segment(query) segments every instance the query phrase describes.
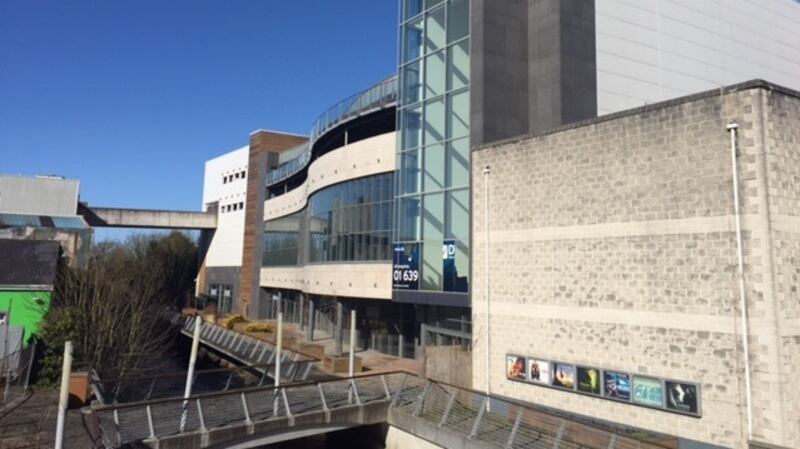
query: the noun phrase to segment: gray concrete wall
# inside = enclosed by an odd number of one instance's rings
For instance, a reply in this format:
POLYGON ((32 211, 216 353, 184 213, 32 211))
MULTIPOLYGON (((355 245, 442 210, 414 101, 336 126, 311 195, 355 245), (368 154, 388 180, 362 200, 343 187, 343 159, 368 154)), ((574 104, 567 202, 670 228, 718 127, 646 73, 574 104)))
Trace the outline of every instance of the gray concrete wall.
POLYGON ((551 128, 595 116, 597 112, 594 0, 515 0, 500 2, 485 0, 472 0, 471 9, 471 137, 473 146, 551 128))
POLYGON ((485 206, 483 166, 490 165, 489 222, 492 350, 490 380, 495 393, 577 413, 726 447, 744 447, 748 438, 739 299, 730 146, 726 125, 733 120, 740 125, 738 161, 745 257, 755 441, 800 448, 800 390, 795 379, 800 363, 800 192, 800 94, 761 83, 751 83, 600 118, 538 135, 473 150, 473 289, 473 385, 484 385, 485 256, 484 229, 485 206), (504 360, 507 353, 699 383, 702 417, 695 418, 507 380, 504 360))
POLYGON ((423 371, 422 373, 423 377, 447 383, 468 389, 472 388, 472 352, 464 349, 460 346, 425 346, 422 363, 423 371))

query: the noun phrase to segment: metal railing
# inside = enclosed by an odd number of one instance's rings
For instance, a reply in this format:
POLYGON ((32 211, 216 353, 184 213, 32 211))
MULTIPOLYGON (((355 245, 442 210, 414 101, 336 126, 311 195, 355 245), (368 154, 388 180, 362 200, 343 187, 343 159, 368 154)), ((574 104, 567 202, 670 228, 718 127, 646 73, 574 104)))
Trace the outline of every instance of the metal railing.
POLYGON ((0 412, 15 405, 17 400, 25 396, 29 390, 30 377, 36 350, 36 344, 33 342, 26 347, 8 355, 0 360, 0 412))
MULTIPOLYGON (((205 345, 215 350, 250 366, 254 369, 271 377, 276 375, 261 366, 270 366, 276 362, 276 349, 274 344, 239 332, 206 322, 201 328, 200 341, 205 345)), ((282 348, 281 355, 281 379, 300 380, 306 379, 319 359, 287 348, 282 348)), ((174 324, 180 326, 182 333, 190 338, 193 334, 194 320, 203 318, 197 317, 185 317, 176 314, 172 319, 174 324)))
MULTIPOLYGON (((446 429, 471 440, 476 440, 495 448, 572 449, 666 449, 676 447, 669 442, 660 441, 658 436, 638 435, 642 438, 635 438, 554 414, 538 410, 527 404, 487 396, 479 392, 434 381, 428 381, 420 385, 421 378, 411 388, 398 390, 397 396, 392 403, 392 412, 401 413, 425 420, 441 429, 446 429)), ((402 428, 403 419, 394 424, 402 428)))
POLYGON ((101 439, 106 448, 115 448, 182 434, 204 432, 239 424, 253 425, 263 421, 284 419, 290 427, 299 416, 315 413, 335 413, 339 409, 383 402, 388 405, 393 391, 400 387, 401 373, 394 372, 343 379, 336 379, 274 387, 252 388, 229 392, 193 396, 187 400, 180 398, 119 405, 94 407, 90 412, 98 421, 101 439))
POLYGON ((269 186, 286 179, 301 170, 310 161, 313 145, 317 139, 335 127, 347 121, 365 114, 385 107, 396 102, 398 89, 397 76, 394 75, 365 90, 340 101, 320 115, 313 124, 308 142, 297 146, 284 152, 291 159, 281 160, 278 166, 267 173, 266 185, 269 186))
POLYGON ((428 345, 445 346, 459 345, 467 349, 471 348, 472 342, 472 325, 471 321, 463 319, 448 319, 433 325, 425 324, 421 324, 420 335, 420 343, 423 347, 428 345))
MULTIPOLYGON (((174 372, 170 373, 112 379, 102 379, 93 373, 90 386, 96 398, 103 404, 118 404, 178 397, 182 397, 187 377, 187 372, 174 372)), ((273 384, 275 363, 261 365, 201 370, 195 372, 192 384, 193 394, 206 394, 273 384)), ((298 364, 302 365, 285 369, 289 376, 282 376, 281 383, 290 383, 299 380, 305 370, 307 362, 285 362, 290 365, 298 364)))
POLYGON ((230 431, 236 424, 252 426, 269 420, 285 420, 285 425, 271 427, 293 426, 296 421, 308 426, 314 424, 311 415, 328 414, 315 424, 324 425, 337 410, 357 406, 386 404, 390 424, 413 433, 418 429, 420 419, 429 425, 467 440, 473 440, 498 449, 532 448, 539 449, 675 449, 676 439, 637 431, 635 435, 616 432, 540 410, 524 403, 487 396, 476 391, 425 379, 401 371, 349 378, 300 383, 278 387, 256 388, 194 396, 186 400, 180 398, 121 405, 94 407, 91 412, 97 419, 105 447, 111 448, 183 434, 210 432, 226 426, 230 438, 239 438, 230 431), (405 415, 406 419, 396 419, 395 414, 405 415))

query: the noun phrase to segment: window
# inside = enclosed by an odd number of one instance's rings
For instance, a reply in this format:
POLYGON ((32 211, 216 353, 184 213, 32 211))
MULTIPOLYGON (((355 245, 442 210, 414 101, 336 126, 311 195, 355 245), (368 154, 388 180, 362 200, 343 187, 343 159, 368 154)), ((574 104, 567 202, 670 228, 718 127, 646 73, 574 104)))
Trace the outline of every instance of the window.
POLYGON ((307 208, 299 213, 265 222, 265 250, 264 265, 275 265, 279 260, 283 264, 303 264, 305 255, 310 263, 382 260, 391 259, 391 241, 393 192, 392 185, 394 177, 393 172, 353 180, 328 187, 314 193, 310 198, 307 208))
POLYGON ((239 209, 242 210, 244 209, 244 202, 240 202, 239 205, 239 209))

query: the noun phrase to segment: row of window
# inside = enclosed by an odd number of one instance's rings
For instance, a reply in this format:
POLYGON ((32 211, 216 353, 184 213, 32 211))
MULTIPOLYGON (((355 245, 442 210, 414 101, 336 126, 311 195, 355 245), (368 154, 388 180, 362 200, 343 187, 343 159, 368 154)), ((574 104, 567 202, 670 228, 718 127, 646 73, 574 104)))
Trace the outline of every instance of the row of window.
POLYGON ((221 211, 222 213, 238 211, 239 210, 244 210, 244 202, 236 202, 238 203, 233 203, 221 206, 221 211))
POLYGON ((245 179, 246 177, 246 171, 242 170, 233 174, 223 176, 223 184, 228 184, 226 183, 232 182, 236 179, 245 179))
POLYGON ((301 265, 305 263, 387 260, 391 259, 393 211, 393 173, 389 173, 352 180, 326 188, 315 193, 310 197, 308 207, 297 213, 265 222, 263 266, 282 266, 301 265))

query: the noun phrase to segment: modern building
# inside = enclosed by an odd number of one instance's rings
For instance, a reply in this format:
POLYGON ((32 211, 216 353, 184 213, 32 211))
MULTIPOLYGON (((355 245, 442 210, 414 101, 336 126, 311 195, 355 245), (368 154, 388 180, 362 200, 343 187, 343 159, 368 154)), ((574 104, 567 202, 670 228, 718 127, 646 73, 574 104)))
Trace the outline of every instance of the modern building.
MULTIPOLYGON (((759 212, 776 189, 788 189, 778 202, 792 198, 796 176, 774 177, 758 174, 758 157, 780 136, 795 147, 794 92, 765 83, 735 84, 758 78, 800 90, 800 3, 790 0, 708 2, 605 0, 404 0, 400 2, 398 74, 325 110, 305 137, 271 131, 254 131, 248 146, 207 162, 204 207, 218 203, 218 227, 210 242, 197 288, 250 317, 270 317, 278 303, 292 311, 358 309, 363 345, 375 334, 393 336, 403 355, 413 356, 415 342, 426 339, 421 325, 448 335, 473 334, 473 386, 605 421, 677 435, 694 447, 743 447, 750 441, 800 447, 795 399, 788 375, 795 363, 794 270, 770 275, 788 281, 767 287, 746 292, 746 300, 782 303, 756 310, 746 338, 741 340, 735 253, 730 227, 735 218, 730 185, 728 120, 738 121, 740 150, 753 147, 741 179, 753 185, 742 196, 765 195, 758 204, 743 205, 745 220, 743 240, 747 271, 760 264, 797 266, 798 260, 788 253, 791 239, 772 244, 772 253, 752 256, 773 230, 756 238, 749 233, 775 229, 759 212), (572 388, 545 388, 532 382, 528 362, 540 360, 572 388), (609 402, 604 389, 625 387, 652 395, 609 402), (508 356, 526 362, 525 379, 508 379, 508 356), (784 313, 790 321, 774 328, 776 316, 784 313), (773 128, 773 137, 756 134, 773 128), (743 356, 746 339, 752 351, 743 356), (751 388, 738 384, 749 377, 751 388)), ((786 210, 777 222, 781 232, 790 232, 794 214, 786 210)), ((791 165, 797 157, 789 150, 773 163, 791 165)))
POLYGON ((79 181, 56 176, 28 176, 0 175, 0 239, 48 240, 57 241, 61 244, 65 256, 70 263, 84 265, 88 260, 88 253, 91 243, 92 231, 82 216, 78 214, 79 198, 79 181))

